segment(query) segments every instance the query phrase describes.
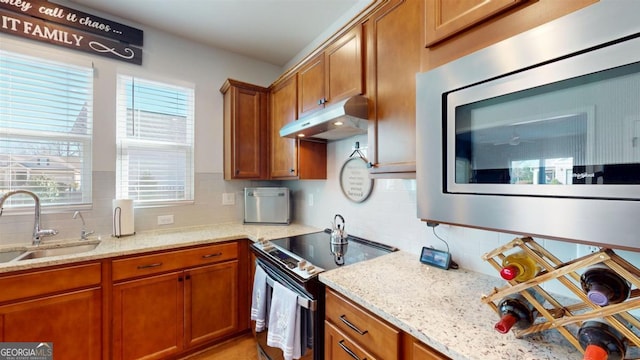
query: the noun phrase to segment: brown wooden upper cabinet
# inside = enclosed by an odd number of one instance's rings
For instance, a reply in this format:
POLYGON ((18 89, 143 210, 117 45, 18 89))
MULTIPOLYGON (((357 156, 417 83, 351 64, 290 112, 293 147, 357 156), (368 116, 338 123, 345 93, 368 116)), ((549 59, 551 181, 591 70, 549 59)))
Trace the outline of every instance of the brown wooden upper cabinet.
POLYGON ((362 27, 357 25, 328 46, 324 51, 305 62, 298 71, 298 118, 302 118, 313 112, 328 106, 332 103, 346 98, 350 96, 362 94, 364 88, 363 65, 363 54, 362 27))
POLYGON ((373 164, 370 173, 372 177, 399 178, 415 178, 416 160, 416 108, 415 75, 420 69, 420 62, 423 43, 422 33, 416 30, 423 24, 423 0, 392 0, 375 12, 365 24, 367 44, 367 95, 371 101, 370 119, 368 132, 369 146, 369 159, 373 164))
POLYGON ((447 0, 426 0, 426 22, 425 41, 427 47, 458 33, 498 13, 508 9, 526 1, 527 0, 459 0, 455 1, 447 0))
POLYGON ((298 139, 282 138, 279 133, 280 128, 292 121, 297 121, 298 72, 274 85, 271 90, 270 148, 270 179, 326 179, 327 156, 326 143, 322 142, 304 141, 298 139))
POLYGON ((220 89, 224 96, 224 180, 239 179, 266 179, 268 160, 266 155, 268 147, 267 137, 268 115, 268 89, 258 86, 234 80, 228 79, 220 89))
POLYGON ((270 154, 271 160, 270 173, 270 177, 275 179, 286 178, 296 178, 298 173, 297 165, 298 161, 297 154, 297 139, 284 138, 280 137, 279 130, 285 125, 297 119, 297 74, 294 75, 273 86, 271 90, 270 97, 271 104, 270 109, 270 154))

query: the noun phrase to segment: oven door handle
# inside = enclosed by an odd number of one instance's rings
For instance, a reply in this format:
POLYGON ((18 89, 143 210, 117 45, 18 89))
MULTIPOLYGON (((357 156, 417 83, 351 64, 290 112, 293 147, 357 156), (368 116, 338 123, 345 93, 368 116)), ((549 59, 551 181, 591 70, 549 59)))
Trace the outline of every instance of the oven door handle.
POLYGON ((256 265, 262 268, 266 272, 267 285, 273 288, 275 282, 277 282, 286 288, 296 293, 298 297, 298 304, 304 308, 314 312, 317 308, 317 300, 312 299, 307 296, 303 294, 292 286, 289 285, 286 279, 273 272, 271 269, 266 266, 262 265, 259 261, 256 261, 256 265))

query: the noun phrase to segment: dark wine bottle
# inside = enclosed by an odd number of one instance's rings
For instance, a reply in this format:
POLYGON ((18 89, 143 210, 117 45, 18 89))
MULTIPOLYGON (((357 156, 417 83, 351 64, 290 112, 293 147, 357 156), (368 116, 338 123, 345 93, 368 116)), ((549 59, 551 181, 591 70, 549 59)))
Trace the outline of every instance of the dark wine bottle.
POLYGON ((630 291, 630 287, 629 282, 608 267, 603 264, 597 264, 587 268, 581 277, 581 283, 582 289, 586 292, 589 299, 592 303, 602 306, 619 303, 624 301, 629 297, 630 291))
POLYGON ((622 360, 625 355, 627 342, 623 335, 613 327, 601 320, 595 319, 583 323, 578 332, 578 340, 581 346, 586 351, 582 360, 622 360))
MULTIPOLYGON (((532 325, 538 312, 535 307, 520 294, 516 293, 506 297, 499 302, 497 307, 501 319, 495 324, 494 329, 501 333, 505 334, 513 328, 521 330, 528 328, 532 325)), ((536 292, 531 290, 527 290, 541 305, 545 300, 536 292)))

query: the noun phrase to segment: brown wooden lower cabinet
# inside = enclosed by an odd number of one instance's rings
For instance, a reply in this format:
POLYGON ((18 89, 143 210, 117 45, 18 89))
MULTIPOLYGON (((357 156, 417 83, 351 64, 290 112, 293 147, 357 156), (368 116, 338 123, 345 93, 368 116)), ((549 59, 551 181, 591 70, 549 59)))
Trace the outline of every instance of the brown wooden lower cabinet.
POLYGON ((359 359, 376 360, 377 358, 369 353, 343 333, 337 328, 329 322, 325 320, 325 359, 338 360, 348 360, 359 359))
POLYGON ((408 334, 403 332, 335 291, 327 288, 326 297, 325 334, 325 360, 332 360, 354 359, 358 358, 393 360, 397 359, 410 360, 445 360, 449 358, 419 341, 408 334))
POLYGON ((407 356, 407 360, 445 360, 450 358, 443 355, 438 352, 415 339, 412 338, 410 342, 411 344, 410 348, 407 352, 411 357, 407 356))
POLYGON ((54 359, 102 359, 102 312, 101 263, 95 263, 43 269, 15 274, 7 274, 0 277, 0 342, 52 342, 54 359))
POLYGON ((179 353, 183 348, 182 334, 184 301, 183 288, 183 275, 181 271, 125 282, 113 286, 113 359, 158 359, 179 353))
POLYGON ((238 248, 245 248, 235 243, 226 243, 210 246, 113 260, 113 276, 117 278, 126 273, 129 277, 116 282, 112 289, 112 308, 113 360, 143 359, 160 359, 172 357, 198 347, 212 344, 216 341, 236 334, 249 327, 241 320, 240 299, 240 264, 247 265, 239 259, 238 248), (209 264, 197 265, 207 260, 209 264))
POLYGON ((186 331, 185 338, 187 347, 193 347, 226 335, 232 334, 238 330, 239 324, 238 318, 239 308, 237 278, 238 280, 238 261, 229 262, 191 269, 186 272, 185 293, 186 322, 185 327, 186 331))
POLYGON ((55 359, 101 359, 102 354, 101 295, 101 290, 98 288, 57 295, 54 295, 4 306, 0 306, 0 342, 53 342, 53 354, 55 359))

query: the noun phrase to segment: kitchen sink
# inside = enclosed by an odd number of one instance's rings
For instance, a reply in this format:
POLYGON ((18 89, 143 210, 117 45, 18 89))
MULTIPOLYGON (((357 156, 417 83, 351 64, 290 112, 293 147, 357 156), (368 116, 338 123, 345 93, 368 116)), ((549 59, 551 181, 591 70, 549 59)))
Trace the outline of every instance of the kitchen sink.
POLYGON ((64 245, 50 248, 31 250, 26 252, 22 255, 16 258, 18 260, 24 260, 44 258, 56 256, 69 255, 82 253, 91 251, 95 249, 100 243, 100 241, 88 243, 86 242, 78 244, 68 245, 64 245))
POLYGON ((9 250, 11 251, 6 251, 0 252, 0 263, 7 262, 8 262, 14 259, 27 252, 26 250, 9 250))

